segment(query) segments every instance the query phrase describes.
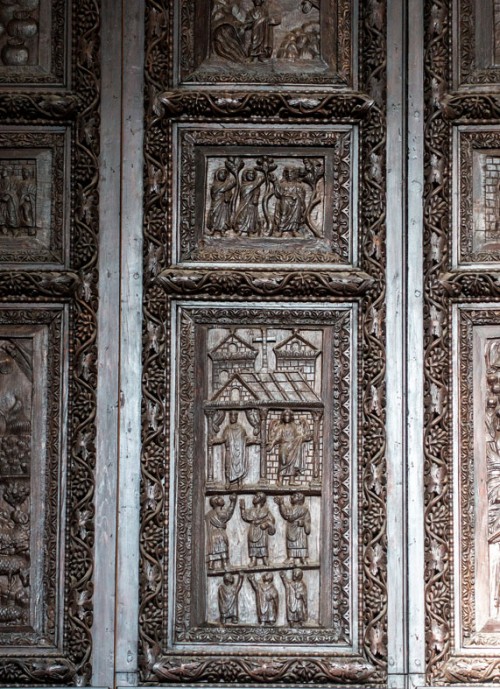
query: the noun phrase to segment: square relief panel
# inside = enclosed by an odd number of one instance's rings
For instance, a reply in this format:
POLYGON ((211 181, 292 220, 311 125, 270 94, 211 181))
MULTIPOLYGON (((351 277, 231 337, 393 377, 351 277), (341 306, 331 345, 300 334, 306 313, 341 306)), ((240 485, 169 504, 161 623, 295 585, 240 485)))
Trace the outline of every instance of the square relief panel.
POLYGON ((63 511, 63 498, 59 484, 63 443, 62 400, 62 385, 65 363, 61 356, 65 327, 65 313, 58 308, 44 310, 32 308, 13 311, 0 309, 0 646, 23 653, 23 648, 41 645, 45 648, 56 648, 62 625, 61 586, 62 567, 57 564, 60 556, 60 515, 63 511))
POLYGON ((182 353, 181 362, 173 363, 179 396, 177 401, 179 438, 171 461, 176 473, 175 512, 171 514, 174 558, 170 561, 173 590, 174 623, 170 633, 174 644, 195 642, 269 644, 331 644, 351 648, 356 631, 356 585, 353 581, 356 544, 355 454, 352 427, 353 406, 351 341, 354 315, 350 307, 300 312, 253 306, 247 311, 226 306, 203 308, 192 306, 178 309, 178 351, 182 353))
POLYGON ((179 59, 178 69, 180 82, 207 84, 225 82, 253 84, 322 84, 348 86, 352 82, 353 24, 354 4, 352 0, 194 0, 181 0, 177 36, 179 59))
POLYGON ((0 0, 0 85, 62 83, 64 78, 65 4, 64 0, 0 0))
POLYGON ((11 264, 36 264, 40 263, 63 264, 67 247, 67 229, 66 206, 68 201, 64 181, 67 159, 68 137, 64 130, 10 130, 0 129, 0 262, 11 264))
POLYGON ((178 152, 176 191, 179 200, 176 239, 177 262, 271 264, 352 264, 355 251, 354 207, 354 163, 356 144, 356 132, 352 127, 344 126, 316 128, 309 127, 268 130, 256 127, 247 129, 179 126, 177 130, 178 152))

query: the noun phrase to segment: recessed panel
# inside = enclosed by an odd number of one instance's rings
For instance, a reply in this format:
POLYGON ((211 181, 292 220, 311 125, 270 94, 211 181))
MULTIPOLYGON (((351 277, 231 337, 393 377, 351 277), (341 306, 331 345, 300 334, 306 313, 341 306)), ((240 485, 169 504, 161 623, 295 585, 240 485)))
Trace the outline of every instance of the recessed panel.
POLYGON ((65 194, 64 173, 69 171, 67 160, 67 136, 64 130, 17 131, 2 129, 0 133, 0 263, 63 263, 67 244, 67 227, 66 208, 68 201, 65 194))
POLYGON ((179 161, 177 183, 179 206, 177 225, 177 251, 180 262, 269 264, 298 263, 351 264, 354 250, 353 186, 356 131, 350 127, 308 127, 267 130, 259 127, 242 129, 180 126, 178 130, 179 161))
POLYGON ((0 5, 0 84, 17 84, 21 85, 53 83, 62 83, 64 75, 64 51, 66 14, 69 4, 61 0, 4 0, 0 5))
POLYGON ((178 312, 178 351, 183 352, 182 365, 175 364, 178 383, 179 445, 174 460, 178 477, 175 502, 177 517, 173 537, 176 556, 170 565, 175 583, 175 618, 171 642, 321 644, 352 645, 355 628, 353 570, 356 537, 353 522, 355 499, 353 494, 352 377, 351 339, 353 312, 348 308, 302 313, 254 307, 247 311, 218 307, 209 309, 185 308, 178 312))
POLYGON ((60 354, 64 336, 64 315, 62 310, 20 309, 16 312, 3 309, 0 313, 0 646, 15 647, 21 654, 24 646, 56 647, 62 619, 60 578, 62 574, 60 532, 63 501, 63 490, 59 483, 62 466, 63 429, 61 388, 65 364, 60 354))
POLYGON ((179 15, 180 25, 178 45, 180 54, 179 69, 181 82, 210 84, 224 82, 255 84, 326 84, 347 86, 352 78, 352 58, 354 3, 350 0, 245 0, 238 2, 222 0, 198 0, 192 3, 182 0, 179 15))

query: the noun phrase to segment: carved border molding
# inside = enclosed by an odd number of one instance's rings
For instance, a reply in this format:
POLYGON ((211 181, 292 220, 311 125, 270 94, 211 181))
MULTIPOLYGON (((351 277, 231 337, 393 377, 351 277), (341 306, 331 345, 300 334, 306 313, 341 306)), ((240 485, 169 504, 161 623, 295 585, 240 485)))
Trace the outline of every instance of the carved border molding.
POLYGON ((61 122, 74 121, 84 105, 84 101, 80 94, 61 92, 38 93, 27 94, 12 92, 0 92, 0 117, 3 124, 17 124, 30 122, 37 123, 61 122))
MULTIPOLYGON (((97 373, 97 293, 99 130, 100 61, 100 0, 83 0, 73 4, 71 28, 68 49, 71 54, 71 91, 34 92, 30 81, 30 90, 22 91, 26 84, 16 82, 15 91, 0 91, 0 124, 22 123, 32 125, 67 125, 71 127, 72 212, 69 268, 63 271, 44 270, 39 264, 31 270, 16 271, 6 268, 0 270, 0 300, 5 304, 23 302, 45 304, 66 302, 69 310, 69 372, 68 435, 66 463, 67 480, 65 551, 65 572, 63 604, 63 627, 55 649, 45 650, 43 657, 38 649, 12 649, 0 659, 0 682, 7 684, 63 684, 88 685, 91 680, 91 666, 93 610, 92 606, 94 558, 95 425, 97 373)), ((64 22, 54 29, 55 42, 66 40, 64 22)), ((56 57, 56 74, 64 75, 64 56, 56 57)), ((64 3, 58 2, 55 6, 64 8, 64 3)))
POLYGON ((321 299, 328 296, 352 298, 363 296, 371 289, 379 287, 371 276, 361 271, 351 272, 291 271, 287 272, 275 271, 271 272, 259 271, 199 270, 201 269, 190 270, 167 268, 158 275, 158 281, 169 294, 206 296, 231 298, 250 297, 273 297, 277 295, 285 297, 321 299))
POLYGON ((425 531, 426 554, 425 571, 426 633, 426 669, 428 683, 443 681, 444 665, 450 656, 452 641, 452 597, 450 536, 452 526, 450 477, 452 456, 451 439, 450 361, 451 345, 447 293, 439 283, 439 279, 448 269, 451 235, 451 197, 450 190, 451 144, 450 128, 439 105, 443 96, 450 89, 451 3, 447 0, 425 0, 425 22, 424 89, 426 105, 425 154, 424 161, 426 177, 424 192, 424 246, 427 247, 424 258, 424 359, 426 423, 424 431, 425 531), (432 554, 442 550, 442 558, 438 567, 432 554))
MULTIPOLYGON (((383 683, 386 673, 387 597, 386 563, 373 563, 373 554, 378 547, 386 551, 385 419, 385 345, 383 325, 385 314, 385 59, 385 3, 375 0, 362 3, 360 22, 361 43, 371 46, 360 58, 361 86, 364 115, 360 122, 360 171, 363 181, 359 226, 364 228, 359 247, 360 271, 345 275, 324 271, 278 271, 283 280, 250 271, 173 270, 169 260, 172 238, 172 208, 168 194, 171 187, 172 125, 166 116, 223 119, 235 106, 234 122, 244 117, 259 123, 267 114, 277 123, 287 123, 292 115, 282 108, 280 95, 270 114, 260 106, 269 96, 253 93, 234 104, 226 91, 215 88, 209 99, 224 112, 216 112, 204 92, 193 91, 160 97, 172 88, 173 50, 170 29, 173 24, 173 4, 167 0, 146 0, 146 70, 144 284, 143 413, 143 435, 140 550, 140 656, 141 680, 148 683, 204 681, 247 682, 358 682, 383 683), (356 287, 353 297, 360 297, 359 356, 359 393, 360 413, 359 482, 363 506, 360 510, 360 573, 359 656, 298 659, 259 653, 251 663, 237 655, 187 651, 175 653, 167 650, 166 603, 170 594, 164 567, 169 558, 165 529, 165 517, 168 512, 170 466, 165 460, 170 440, 166 423, 169 394, 170 342, 167 331, 170 307, 168 293, 196 298, 238 300, 241 286, 250 283, 249 295, 265 295, 258 279, 272 280, 270 298, 315 299, 346 297, 345 285, 356 284, 360 274, 369 276, 371 287, 356 287), (304 276, 314 278, 302 292, 299 285, 304 276), (158 423, 150 423, 149 415, 154 408, 158 423), (201 102, 201 114, 192 109, 201 102), (340 279, 340 287, 329 287, 340 279)), ((312 110, 302 104, 293 115, 295 121, 306 122, 335 116, 315 101, 312 110)), ((340 107, 343 95, 329 96, 331 104, 340 107)), ((345 118, 355 119, 345 108, 345 118)))
POLYGON ((202 121, 206 118, 220 117, 235 118, 244 118, 250 116, 257 116, 275 119, 286 118, 298 118, 302 121, 306 118, 326 120, 331 119, 338 123, 351 123, 364 118, 375 102, 365 94, 355 93, 326 94, 313 93, 307 94, 273 93, 266 92, 258 93, 240 93, 236 92, 216 94, 204 92, 188 92, 179 90, 163 92, 156 97, 153 107, 156 114, 163 117, 186 117, 202 121))

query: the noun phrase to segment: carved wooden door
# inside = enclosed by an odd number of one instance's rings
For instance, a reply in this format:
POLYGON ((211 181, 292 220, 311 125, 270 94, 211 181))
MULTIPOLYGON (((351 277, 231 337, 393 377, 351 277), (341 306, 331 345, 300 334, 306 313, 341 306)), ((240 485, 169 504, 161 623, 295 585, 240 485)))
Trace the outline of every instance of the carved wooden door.
POLYGON ((425 411, 425 487, 426 569, 425 584, 428 679, 436 683, 482 683, 498 681, 500 628, 499 587, 500 581, 498 523, 499 418, 498 349, 500 342, 500 313, 498 305, 499 234, 499 175, 500 115, 498 92, 500 81, 500 4, 458 0, 452 4, 427 2, 425 73, 426 102, 425 171, 425 411))
POLYGON ((61 0, 0 1, 0 543, 0 682, 3 686, 18 684, 89 684, 92 676, 92 606, 94 555, 94 504, 97 271, 99 115, 99 8, 90 0, 74 3, 61 0))
POLYGON ((341 685, 406 688, 498 683, 500 662, 500 410, 500 4, 495 0, 81 0, 0 0, 0 684, 4 686, 341 685))
POLYGON ((215 2, 148 2, 146 10, 146 152, 143 431, 140 633, 142 680, 152 683, 189 682, 380 683, 386 676, 387 586, 385 412, 385 262, 386 48, 385 3, 380 0, 215 2))

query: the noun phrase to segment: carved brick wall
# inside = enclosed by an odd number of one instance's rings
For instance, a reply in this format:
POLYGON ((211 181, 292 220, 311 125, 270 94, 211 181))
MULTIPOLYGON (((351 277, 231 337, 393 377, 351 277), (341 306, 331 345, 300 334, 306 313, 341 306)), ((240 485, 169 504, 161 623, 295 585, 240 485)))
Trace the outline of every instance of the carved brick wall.
POLYGON ((150 0, 146 6, 146 83, 143 434, 141 509, 140 631, 141 681, 149 683, 182 682, 385 683, 386 673, 387 593, 385 515, 385 226, 385 2, 374 0, 359 4, 350 0, 207 2, 180 2, 176 13, 168 0, 150 0))
POLYGON ((0 5, 0 646, 0 682, 4 685, 89 684, 90 677, 93 577, 96 347, 99 117, 99 3, 92 0, 75 3, 58 0, 1 0, 0 5))

